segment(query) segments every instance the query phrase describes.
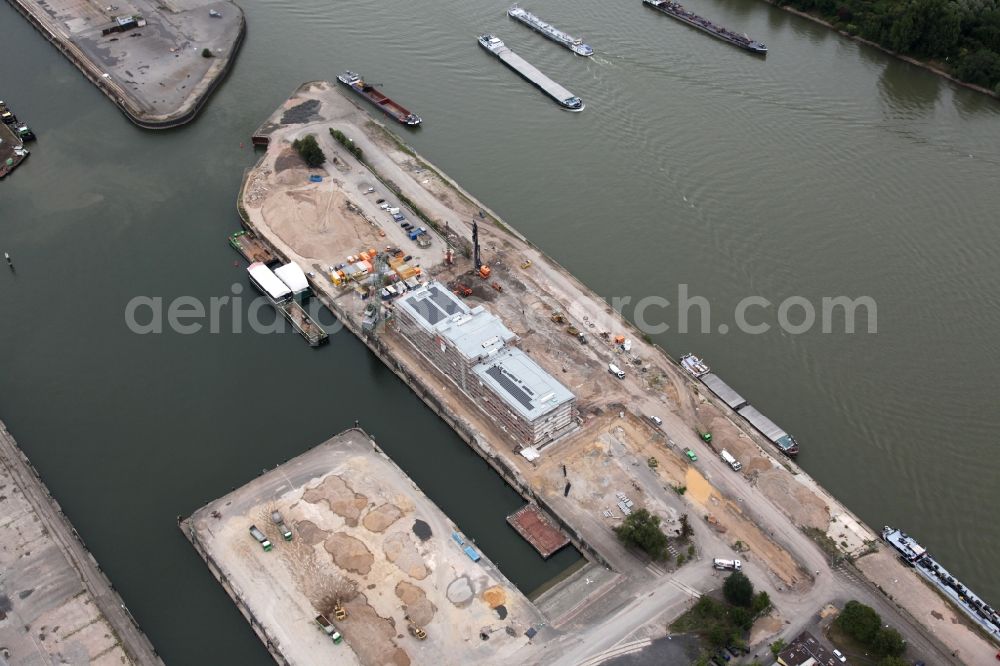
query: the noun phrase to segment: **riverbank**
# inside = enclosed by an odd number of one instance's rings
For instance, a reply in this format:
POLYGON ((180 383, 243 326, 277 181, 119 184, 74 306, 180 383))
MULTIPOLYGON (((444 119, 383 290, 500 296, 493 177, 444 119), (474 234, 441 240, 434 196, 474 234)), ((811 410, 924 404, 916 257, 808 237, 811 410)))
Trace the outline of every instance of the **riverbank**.
MULTIPOLYGON (((648 589, 658 574, 617 544, 609 528, 616 523, 573 495, 563 496, 564 481, 552 477, 558 462, 603 449, 620 465, 640 465, 649 446, 659 456, 680 459, 682 448, 690 447, 704 456, 698 467, 706 489, 690 499, 662 492, 671 478, 661 471, 640 474, 635 481, 645 502, 669 518, 672 511, 722 512, 713 519, 728 522, 725 539, 698 522, 699 537, 724 556, 733 534, 747 534, 760 571, 753 573, 789 622, 779 633, 792 635, 824 602, 850 588, 852 596, 879 599, 889 614, 900 611, 874 588, 906 574, 898 563, 891 565, 889 579, 862 584, 830 566, 817 544, 803 533, 804 527, 819 531, 847 554, 859 555, 876 534, 793 464, 776 459, 754 434, 742 431, 727 412, 695 391, 693 381, 663 351, 642 341, 639 333, 578 280, 499 221, 479 226, 484 255, 502 291, 485 286, 462 258, 452 267, 414 251, 427 275, 446 283, 462 281, 474 286, 473 301, 487 305, 520 337, 520 345, 578 396, 580 432, 542 451, 547 465, 535 465, 516 454, 510 438, 390 325, 376 337, 364 335, 359 324, 365 302, 352 291, 339 289, 325 278, 326 268, 358 250, 394 241, 378 235, 380 211, 365 193, 376 186, 379 196, 396 197, 419 209, 411 213, 434 223, 434 248, 449 242, 459 247, 467 246, 471 222, 485 207, 333 89, 333 84, 318 82, 302 86, 265 124, 270 146, 256 167, 247 172, 237 205, 243 218, 279 255, 317 269, 313 287, 320 299, 465 440, 527 498, 537 498, 584 551, 628 576, 618 592, 648 589), (333 163, 311 173, 327 173, 322 183, 309 183, 310 172, 290 149, 291 140, 313 132, 333 163), (697 436, 696 429, 711 422, 715 445, 737 453, 745 473, 735 476, 697 436), (330 126, 340 130, 363 150, 364 166, 329 138, 330 126), (614 415, 632 411, 639 423, 633 436, 615 435, 614 415), (628 359, 610 341, 612 332, 634 337, 628 359), (627 369, 628 377, 620 382, 605 372, 609 357, 627 369), (651 428, 645 414, 659 414, 669 438, 651 428), (567 333, 568 323, 585 333, 591 344, 582 345, 567 333), (561 325, 553 322, 556 311, 566 314, 561 325)), ((961 623, 954 610, 934 603, 933 594, 908 608, 911 643, 946 664, 953 649, 979 656, 990 654, 990 646, 961 623)), ((633 614, 650 621, 680 603, 678 589, 609 616, 590 616, 612 635, 625 630, 624 616, 633 614)), ((619 481, 605 469, 581 469, 573 482, 607 496, 619 481)), ((704 591, 713 583, 697 568, 683 567, 677 577, 704 591)), ((389 235, 399 229, 390 221, 380 230, 389 235)))
POLYGON ((837 32, 842 36, 876 49, 910 64, 923 68, 959 86, 987 95, 996 99, 1000 99, 1000 94, 988 88, 960 80, 948 72, 930 62, 924 61, 892 50, 878 43, 842 29, 822 17, 803 11, 782 3, 781 0, 763 0, 768 3, 798 16, 819 24, 837 32))
POLYGON ((121 599, 35 470, 4 425, 0 421, 0 486, 5 490, 0 502, 0 515, 6 536, 0 560, 4 578, 0 586, 0 642, 3 646, 1 659, 6 663, 70 663, 157 665, 163 664, 149 640, 137 625, 121 599))
POLYGON ((174 0, 170 1, 132 0, 124 7, 81 4, 65 0, 34 2, 27 0, 8 0, 13 7, 68 59, 135 124, 146 129, 167 129, 185 124, 195 117, 231 68, 247 30, 242 8, 227 0, 174 0))

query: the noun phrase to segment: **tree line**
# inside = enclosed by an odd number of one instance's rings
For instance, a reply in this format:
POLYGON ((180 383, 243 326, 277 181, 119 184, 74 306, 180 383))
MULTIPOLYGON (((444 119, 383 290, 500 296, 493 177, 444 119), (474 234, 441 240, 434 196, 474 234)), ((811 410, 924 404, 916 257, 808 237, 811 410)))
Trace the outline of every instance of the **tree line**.
POLYGON ((935 62, 962 81, 982 86, 1000 94, 1000 0, 782 0, 783 3, 802 11, 820 15, 844 31, 879 44, 896 52, 935 62))

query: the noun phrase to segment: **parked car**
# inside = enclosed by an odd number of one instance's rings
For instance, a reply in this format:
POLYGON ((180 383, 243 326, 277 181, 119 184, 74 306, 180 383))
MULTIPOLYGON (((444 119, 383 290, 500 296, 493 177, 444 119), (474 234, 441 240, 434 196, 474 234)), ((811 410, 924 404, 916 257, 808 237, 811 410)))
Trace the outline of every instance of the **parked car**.
POLYGON ((699 459, 698 458, 695 452, 689 448, 685 448, 685 455, 692 461, 696 461, 699 459))
POLYGON ((845 663, 847 662, 846 656, 843 655, 840 650, 834 648, 833 653, 833 654, 840 662, 845 663))

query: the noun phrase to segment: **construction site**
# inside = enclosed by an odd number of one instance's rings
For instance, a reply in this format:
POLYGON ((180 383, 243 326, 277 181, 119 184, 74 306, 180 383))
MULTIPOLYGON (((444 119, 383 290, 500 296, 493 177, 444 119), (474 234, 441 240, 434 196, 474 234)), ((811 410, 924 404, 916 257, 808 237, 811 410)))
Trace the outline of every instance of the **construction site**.
MULTIPOLYGON (((635 641, 661 638, 669 621, 722 582, 711 566, 712 557, 740 558, 756 587, 769 593, 775 609, 751 633, 756 646, 798 634, 825 605, 856 598, 876 606, 906 634, 911 652, 933 663, 984 663, 996 650, 931 589, 911 581, 912 572, 878 547, 878 536, 661 349, 649 342, 605 302, 325 81, 302 85, 254 134, 254 143, 267 149, 244 180, 237 205, 247 231, 266 251, 307 271, 312 292, 426 403, 590 561, 582 573, 568 577, 535 602, 545 625, 518 649, 523 663, 582 663, 635 641), (619 543, 612 529, 638 507, 657 515, 667 535, 676 538, 683 520, 694 530, 681 564, 654 562, 619 543), (291 144, 312 133, 327 157, 322 167, 308 168, 291 144), (719 459, 726 450, 734 463, 719 459)), ((272 642, 287 624, 260 619, 272 642)), ((542 554, 560 540, 549 535, 534 544, 542 554)), ((356 536, 373 553, 380 537, 356 536)), ((239 524, 245 548, 256 547, 239 524)))

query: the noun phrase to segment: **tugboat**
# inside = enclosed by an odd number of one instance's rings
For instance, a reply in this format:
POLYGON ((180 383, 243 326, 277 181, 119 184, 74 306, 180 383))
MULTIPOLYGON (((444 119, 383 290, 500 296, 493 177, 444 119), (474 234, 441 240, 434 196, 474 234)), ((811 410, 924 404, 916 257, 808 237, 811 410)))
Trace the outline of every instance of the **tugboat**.
POLYGON ((766 55, 768 50, 765 44, 756 40, 753 40, 744 34, 738 34, 714 23, 686 9, 679 3, 672 0, 642 0, 645 5, 661 12, 721 40, 743 49, 759 55, 766 55))
POLYGON ((14 131, 22 141, 31 141, 36 140, 36 136, 34 134, 27 125, 23 123, 14 127, 14 131))
POLYGON ((591 46, 583 43, 582 39, 576 38, 558 29, 515 4, 507 12, 510 17, 526 25, 543 36, 569 49, 578 55, 586 57, 592 56, 594 52, 591 46))
POLYGON ((423 122, 421 118, 377 90, 371 85, 365 82, 362 77, 354 72, 348 70, 337 77, 340 82, 402 124, 413 127, 420 125, 423 122))

